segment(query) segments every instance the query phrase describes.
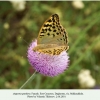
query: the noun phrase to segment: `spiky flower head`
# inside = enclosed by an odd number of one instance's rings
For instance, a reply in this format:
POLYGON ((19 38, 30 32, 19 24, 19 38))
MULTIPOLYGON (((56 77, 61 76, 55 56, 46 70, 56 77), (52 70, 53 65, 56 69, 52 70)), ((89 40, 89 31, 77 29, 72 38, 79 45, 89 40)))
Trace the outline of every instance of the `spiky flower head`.
POLYGON ((53 55, 41 53, 37 51, 33 51, 33 48, 37 46, 37 40, 36 40, 34 41, 30 44, 30 45, 28 49, 28 53, 27 55, 29 62, 34 69, 38 72, 46 76, 48 76, 53 77, 58 75, 64 72, 68 67, 69 61, 69 57, 66 51, 61 52, 59 55, 53 55))

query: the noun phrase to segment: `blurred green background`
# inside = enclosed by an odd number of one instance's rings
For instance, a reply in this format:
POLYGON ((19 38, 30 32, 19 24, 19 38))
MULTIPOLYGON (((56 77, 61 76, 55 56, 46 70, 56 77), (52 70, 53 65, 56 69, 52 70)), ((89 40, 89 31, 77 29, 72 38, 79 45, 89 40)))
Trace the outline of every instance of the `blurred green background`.
MULTIPOLYGON (((63 73, 57 76, 52 78, 44 76, 40 74, 37 74, 32 82, 28 84, 25 88, 30 89, 74 89, 89 88, 93 89, 98 88, 100 88, 100 2, 83 2, 61 1, 29 1, 31 2, 25 1, 17 2, 5 1, 7 2, 0 1, 0 88, 3 89, 12 89, 16 88, 16 89, 20 88, 23 83, 31 76, 34 71, 28 61, 27 56, 27 50, 29 45, 38 35, 38 33, 42 25, 46 19, 53 14, 57 13, 59 15, 61 24, 65 27, 68 33, 69 41, 69 47, 68 53, 70 57, 70 62, 68 70, 67 70, 63 73), (81 80, 85 80, 79 78, 79 74, 83 69, 88 71, 90 74, 92 81, 88 79, 82 82, 81 80), (82 85, 91 84, 94 82, 95 83, 91 86, 83 86, 82 88, 82 85)), ((87 74, 82 76, 86 79, 89 75, 87 74)))

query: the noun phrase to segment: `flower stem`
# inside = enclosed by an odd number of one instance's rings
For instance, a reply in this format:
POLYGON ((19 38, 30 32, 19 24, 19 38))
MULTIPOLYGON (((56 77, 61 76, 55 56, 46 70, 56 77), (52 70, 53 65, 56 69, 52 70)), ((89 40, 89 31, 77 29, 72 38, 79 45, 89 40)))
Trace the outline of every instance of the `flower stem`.
POLYGON ((69 69, 68 72, 69 74, 71 70, 72 72, 73 67, 74 69, 76 65, 77 66, 82 60, 83 58, 84 60, 85 54, 86 56, 88 52, 91 51, 92 51, 92 49, 95 45, 96 44, 98 43, 100 39, 100 35, 98 35, 91 45, 90 45, 84 53, 84 54, 80 56, 77 60, 78 61, 73 62, 73 63, 69 69))
POLYGON ((74 52, 75 49, 77 44, 81 42, 80 41, 85 35, 90 28, 98 22, 99 22, 99 21, 98 17, 96 20, 91 21, 91 24, 90 24, 82 31, 80 36, 75 42, 69 51, 69 55, 70 54, 73 52, 74 52))
POLYGON ((22 89, 35 78, 36 70, 29 79, 19 88, 22 89))

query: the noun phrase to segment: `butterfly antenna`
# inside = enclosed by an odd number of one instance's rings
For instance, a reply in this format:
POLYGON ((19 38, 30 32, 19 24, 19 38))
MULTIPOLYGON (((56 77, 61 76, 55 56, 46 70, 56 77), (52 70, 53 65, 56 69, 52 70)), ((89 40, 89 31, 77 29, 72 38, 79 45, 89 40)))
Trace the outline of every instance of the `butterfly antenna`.
POLYGON ((29 44, 26 40, 21 37, 19 38, 21 39, 26 43, 29 45, 29 44))

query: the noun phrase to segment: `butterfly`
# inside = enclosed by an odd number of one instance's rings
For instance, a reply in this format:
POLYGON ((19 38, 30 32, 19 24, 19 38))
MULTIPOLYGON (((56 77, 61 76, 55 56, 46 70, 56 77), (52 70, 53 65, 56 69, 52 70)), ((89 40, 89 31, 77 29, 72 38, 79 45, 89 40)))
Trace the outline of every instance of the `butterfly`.
POLYGON ((32 49, 35 51, 39 51, 37 52, 53 55, 58 55, 63 51, 65 51, 69 49, 68 42, 68 34, 61 24, 60 23, 58 14, 54 14, 52 15, 45 21, 40 30, 39 34, 37 38, 37 46, 34 48, 32 49))

